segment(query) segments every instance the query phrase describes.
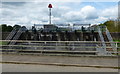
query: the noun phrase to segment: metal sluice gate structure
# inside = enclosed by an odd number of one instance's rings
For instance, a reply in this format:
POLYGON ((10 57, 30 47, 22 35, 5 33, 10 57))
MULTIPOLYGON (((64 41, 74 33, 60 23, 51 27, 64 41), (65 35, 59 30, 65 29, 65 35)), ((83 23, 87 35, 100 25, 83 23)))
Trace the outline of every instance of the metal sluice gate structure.
POLYGON ((15 29, 13 29, 6 39, 7 40, 2 40, 3 44, 1 45, 2 51, 2 53, 7 53, 5 52, 12 53, 26 53, 31 54, 29 53, 36 54, 54 54, 61 55, 65 54, 80 55, 97 55, 101 56, 118 54, 118 52, 117 52, 119 48, 117 45, 119 43, 113 42, 113 41, 112 37, 109 32, 106 26, 102 27, 104 26, 100 27, 102 26, 89 27, 85 30, 75 30, 68 28, 70 29, 65 29, 65 31, 62 29, 60 32, 60 28, 59 28, 54 25, 50 26, 51 25, 46 26, 48 25, 44 26, 44 29, 40 29, 35 31, 37 32, 33 32, 36 29, 34 25, 33 31, 31 32, 32 37, 33 35, 33 40, 19 40, 19 38, 23 32, 29 31, 24 27, 22 27, 17 30, 15 29), (54 36, 58 39, 54 41, 50 40, 49 41, 45 40, 40 40, 45 37, 48 36, 50 37, 47 37, 52 39, 52 36, 54 39, 54 36), (70 36, 66 36, 69 35, 68 33, 72 34, 74 36, 72 36, 74 40, 69 40, 70 36), (93 36, 96 35, 92 32, 96 32, 97 33, 97 37, 93 36), (64 35, 60 36, 61 34, 59 33, 64 33, 64 35), (40 37, 39 38, 37 41, 36 36, 40 37), (65 41, 61 40, 62 38, 66 39, 65 41), (84 33, 89 33, 86 35, 84 35, 84 33), (79 36, 77 35, 82 34, 79 36), (74 32, 76 33, 73 33, 74 32))

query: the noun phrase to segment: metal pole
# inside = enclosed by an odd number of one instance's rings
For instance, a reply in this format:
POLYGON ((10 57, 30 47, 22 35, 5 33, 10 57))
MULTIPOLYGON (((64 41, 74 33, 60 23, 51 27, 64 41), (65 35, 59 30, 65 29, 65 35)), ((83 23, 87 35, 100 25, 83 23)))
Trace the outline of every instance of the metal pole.
POLYGON ((49 8, 49 24, 51 24, 51 8, 49 8))

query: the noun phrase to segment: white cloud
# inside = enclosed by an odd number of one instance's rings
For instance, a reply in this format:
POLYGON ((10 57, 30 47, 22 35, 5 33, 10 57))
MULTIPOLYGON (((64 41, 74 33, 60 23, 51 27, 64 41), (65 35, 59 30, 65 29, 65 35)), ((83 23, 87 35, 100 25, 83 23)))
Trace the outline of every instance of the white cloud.
POLYGON ((118 2, 120 0, 2 0, 2 2, 82 2, 80 1, 85 2, 118 2))
POLYGON ((67 20, 68 21, 77 21, 84 20, 84 14, 83 16, 80 12, 76 11, 71 11, 65 14, 63 14, 63 18, 67 20))
POLYGON ((93 18, 94 19, 98 18, 97 11, 94 7, 90 6, 86 6, 81 9, 82 10, 76 11, 72 11, 68 12, 62 16, 66 19, 66 20, 70 22, 70 21, 74 23, 78 22, 79 23, 87 23, 85 22, 89 23, 86 21, 90 20, 91 22, 93 18))
POLYGON ((61 24, 66 21, 64 21, 64 20, 58 17, 55 17, 52 19, 52 23, 57 24, 61 24))
POLYGON ((86 18, 87 19, 94 19, 98 18, 97 9, 96 11, 95 7, 91 6, 86 6, 81 9, 81 14, 83 14, 86 18))
POLYGON ((113 6, 115 7, 112 7, 105 9, 101 12, 101 16, 106 17, 110 19, 115 19, 118 15, 118 6, 113 6))
MULTIPOLYGON (((83 7, 80 9, 78 5, 78 10, 73 10, 71 7, 73 6, 70 6, 63 2, 60 3, 56 2, 51 3, 53 4, 52 13, 52 23, 58 24, 71 23, 88 23, 86 24, 90 23, 91 24, 96 23, 100 23, 106 20, 108 20, 108 18, 116 18, 117 16, 116 12, 117 14, 118 10, 117 12, 117 6, 108 8, 103 10, 96 9, 96 7, 88 5, 83 7)), ((25 3, 21 5, 17 6, 13 4, 14 5, 10 4, 3 4, 2 13, 1 21, 0 24, 7 23, 12 25, 15 24, 19 24, 23 25, 23 24, 27 26, 30 26, 36 23, 37 24, 44 23, 48 24, 49 22, 48 23, 49 17, 49 12, 48 7, 47 7, 49 3, 47 2, 28 2, 26 3, 25 3)))
POLYGON ((99 24, 104 22, 108 20, 108 18, 101 16, 97 17, 99 18, 93 20, 93 24, 99 24))

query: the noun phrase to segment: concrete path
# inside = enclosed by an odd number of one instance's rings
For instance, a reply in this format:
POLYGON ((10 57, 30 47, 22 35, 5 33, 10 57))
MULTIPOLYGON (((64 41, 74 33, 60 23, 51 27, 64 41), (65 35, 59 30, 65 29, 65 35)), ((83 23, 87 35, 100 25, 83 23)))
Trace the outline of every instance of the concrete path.
POLYGON ((97 66, 95 65, 100 66, 107 66, 118 67, 118 58, 108 57, 74 57, 60 56, 44 56, 30 55, 20 55, 6 54, 8 55, 5 54, 3 55, 2 56, 2 61, 12 61, 27 62, 35 62, 33 63, 37 62, 38 64, 38 62, 43 63, 55 63, 70 64, 76 64, 90 66, 97 66))
POLYGON ((118 70, 117 69, 105 68, 98 68, 84 67, 74 67, 66 66, 68 67, 64 66, 58 66, 44 65, 32 65, 18 64, 3 64, 2 71, 3 72, 118 72, 118 70))

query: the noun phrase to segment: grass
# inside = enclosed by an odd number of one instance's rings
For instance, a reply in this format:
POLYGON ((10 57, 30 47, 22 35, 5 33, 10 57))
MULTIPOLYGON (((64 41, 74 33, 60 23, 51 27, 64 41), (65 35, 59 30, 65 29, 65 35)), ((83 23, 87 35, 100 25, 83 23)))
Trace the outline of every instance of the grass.
MULTIPOLYGON (((118 47, 118 52, 120 52, 120 47, 120 40, 113 40, 114 42, 119 42, 119 43, 117 43, 117 45, 119 48, 118 47)), ((117 54, 120 55, 120 53, 117 54)))
MULTIPOLYGON (((120 40, 112 40, 115 42, 120 42, 120 40)), ((120 47, 120 43, 117 43, 118 47, 120 47)))
POLYGON ((7 45, 9 43, 7 42, 0 41, 0 45, 7 45))
POLYGON ((119 42, 120 42, 120 40, 114 40, 112 41, 119 42))

